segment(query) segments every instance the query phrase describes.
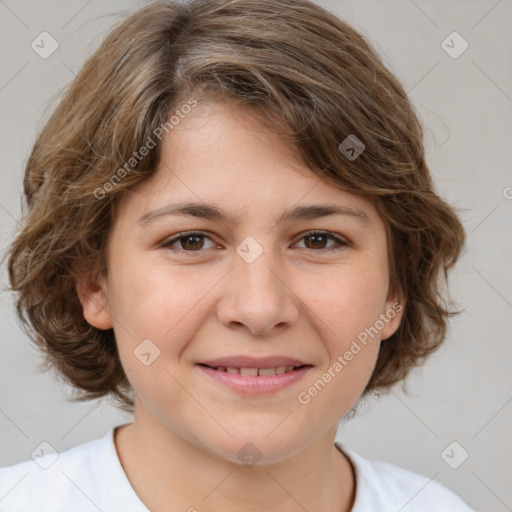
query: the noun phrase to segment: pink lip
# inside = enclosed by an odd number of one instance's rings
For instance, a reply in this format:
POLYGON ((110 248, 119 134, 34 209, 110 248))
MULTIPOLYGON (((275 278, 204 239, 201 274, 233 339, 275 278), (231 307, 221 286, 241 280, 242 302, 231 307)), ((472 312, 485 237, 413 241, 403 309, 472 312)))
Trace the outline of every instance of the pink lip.
POLYGON ((213 367, 218 367, 223 366, 223 367, 246 368, 274 368, 280 366, 300 366, 309 364, 300 360, 283 356, 269 356, 261 358, 257 358, 249 356, 230 356, 214 359, 212 360, 200 361, 200 363, 213 367))
MULTIPOLYGON (((196 365, 206 374, 218 382, 240 393, 247 394, 266 394, 278 391, 299 381, 313 366, 305 366, 289 372, 278 375, 268 376, 246 376, 224 372, 202 365, 196 365)), ((262 368, 262 366, 253 366, 245 365, 241 367, 255 367, 262 368)), ((239 367, 234 364, 233 367, 239 367)))

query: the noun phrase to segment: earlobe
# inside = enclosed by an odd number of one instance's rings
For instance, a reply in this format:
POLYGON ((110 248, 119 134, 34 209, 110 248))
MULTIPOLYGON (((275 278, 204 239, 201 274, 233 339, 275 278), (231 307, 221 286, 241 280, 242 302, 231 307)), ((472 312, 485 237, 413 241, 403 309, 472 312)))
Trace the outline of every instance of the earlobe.
POLYGON ((381 340, 385 340, 389 338, 398 330, 404 313, 405 305, 405 301, 402 296, 394 294, 387 299, 383 313, 384 327, 381 331, 381 340))
POLYGON ((82 305, 84 318, 91 326, 104 330, 114 327, 112 321, 109 311, 106 283, 103 275, 97 274, 93 276, 87 275, 77 279, 75 288, 79 299, 82 305))

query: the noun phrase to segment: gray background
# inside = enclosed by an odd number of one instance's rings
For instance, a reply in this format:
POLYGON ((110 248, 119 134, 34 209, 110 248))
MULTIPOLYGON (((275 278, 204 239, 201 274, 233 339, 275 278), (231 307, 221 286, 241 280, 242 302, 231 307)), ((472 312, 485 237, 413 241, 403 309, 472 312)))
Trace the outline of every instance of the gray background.
MULTIPOLYGON (((476 509, 499 512, 512 510, 512 439, 510 435, 512 412, 511 360, 512 276, 511 266, 512 160, 512 0, 443 1, 439 0, 360 0, 352 2, 325 0, 319 3, 351 22, 376 46, 377 50, 408 91, 424 122, 428 156, 440 193, 460 209, 468 234, 467 251, 452 275, 452 296, 465 311, 452 322, 449 337, 442 349, 407 381, 408 394, 398 386, 386 398, 368 400, 356 418, 341 424, 337 438, 369 458, 386 461, 423 474, 453 489, 476 509), (440 43, 455 30, 470 44, 467 50, 456 59, 447 54, 440 43), (469 458, 454 470, 444 460, 456 465, 467 451, 469 458), (458 443, 445 457, 440 455, 453 440, 458 443)), ((0 173, 0 230, 4 248, 20 215, 22 168, 37 134, 61 92, 112 25, 128 10, 142 5, 142 0, 56 0, 52 1, 0 0, 1 73, 0 78, 0 132, 2 169, 0 173), (31 49, 31 42, 45 30, 57 40, 60 47, 46 60, 31 49)), ((47 441, 60 451, 103 435, 109 427, 131 421, 131 417, 114 409, 106 400, 76 404, 67 401, 71 389, 38 369, 39 356, 16 324, 4 266, 0 275, 1 358, 0 363, 0 467, 27 459, 40 441, 47 441)))

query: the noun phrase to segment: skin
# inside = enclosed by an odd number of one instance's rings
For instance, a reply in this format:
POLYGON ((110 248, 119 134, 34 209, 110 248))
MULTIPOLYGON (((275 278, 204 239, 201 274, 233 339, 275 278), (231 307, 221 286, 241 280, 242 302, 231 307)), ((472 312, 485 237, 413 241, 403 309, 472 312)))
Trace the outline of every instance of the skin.
POLYGON ((372 203, 318 178, 297 157, 297 153, 276 135, 268 132, 249 111, 219 103, 196 106, 162 141, 161 162, 152 176, 120 200, 109 238, 106 275, 76 284, 86 320, 99 329, 113 328, 123 366, 134 389, 135 405, 134 423, 116 429, 115 444, 124 469, 137 495, 152 510, 245 511, 349 511, 355 499, 355 481, 350 461, 334 444, 338 421, 353 407, 368 383, 376 362, 380 341, 392 335, 400 323, 400 312, 307 404, 298 402, 298 394, 309 389, 350 346, 353 340, 399 300, 389 288, 387 244, 384 224, 372 203), (241 395, 218 384, 195 365, 202 360, 240 354, 257 356, 280 355, 295 357, 314 366, 302 380, 276 393, 258 396, 241 395), (239 224, 189 217, 165 216, 141 228, 136 221, 147 211, 180 201, 214 203, 232 215, 241 214, 239 224), (285 209, 295 206, 328 202, 364 211, 368 224, 348 215, 275 223, 285 209), (142 340, 150 338, 161 354, 147 367, 133 353, 142 340), (251 235, 264 251, 250 264, 237 254, 236 248, 251 235), (244 466, 236 453, 250 440, 262 455, 252 467, 244 466), (328 231, 348 243, 334 252, 325 251, 337 243, 329 238, 317 241, 303 233, 313 229, 328 231), (161 245, 180 233, 193 230, 205 231, 208 236, 197 240, 184 238, 165 248, 161 245))

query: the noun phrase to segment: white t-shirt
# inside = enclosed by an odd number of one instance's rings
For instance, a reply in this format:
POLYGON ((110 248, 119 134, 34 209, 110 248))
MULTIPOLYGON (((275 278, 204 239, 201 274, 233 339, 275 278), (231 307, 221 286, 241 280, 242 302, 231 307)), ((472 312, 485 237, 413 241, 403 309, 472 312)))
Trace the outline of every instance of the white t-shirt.
MULTIPOLYGON (((0 468, 0 512, 149 512, 148 508, 143 504, 133 489, 121 465, 114 443, 114 426, 104 437, 78 445, 57 455, 47 446, 37 451, 43 454, 31 460, 0 468)), ((335 445, 351 460, 356 472, 356 499, 351 512, 475 512, 455 494, 435 481, 386 463, 367 460, 337 441, 335 445)))

